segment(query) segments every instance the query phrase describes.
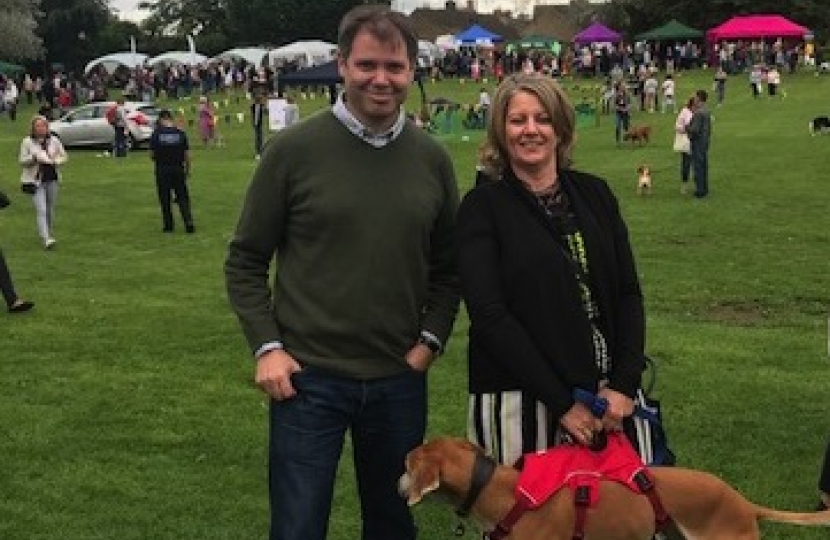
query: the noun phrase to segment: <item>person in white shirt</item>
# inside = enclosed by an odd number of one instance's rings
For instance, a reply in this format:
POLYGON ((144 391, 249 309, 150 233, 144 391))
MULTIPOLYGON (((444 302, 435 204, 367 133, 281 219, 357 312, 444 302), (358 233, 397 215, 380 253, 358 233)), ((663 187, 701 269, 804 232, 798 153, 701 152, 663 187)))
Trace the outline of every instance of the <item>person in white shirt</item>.
POLYGON ((671 112, 675 112, 675 82, 671 74, 667 74, 664 81, 661 86, 663 98, 662 107, 662 113, 666 113, 670 107, 671 112))
POLYGON ((645 95, 645 100, 644 102, 645 108, 649 113, 653 113, 655 110, 658 86, 658 82, 656 77, 653 73, 649 72, 643 86, 643 90, 645 95))
POLYGON ((10 120, 15 121, 16 119, 17 106, 19 97, 19 93, 17 85, 11 77, 7 77, 5 90, 3 95, 4 109, 8 112, 10 120))

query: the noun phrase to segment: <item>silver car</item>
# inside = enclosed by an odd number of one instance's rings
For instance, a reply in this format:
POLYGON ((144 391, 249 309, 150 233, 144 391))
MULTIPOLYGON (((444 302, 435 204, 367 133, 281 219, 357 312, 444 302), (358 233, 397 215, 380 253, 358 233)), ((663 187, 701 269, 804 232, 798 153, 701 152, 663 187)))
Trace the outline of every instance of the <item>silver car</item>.
MULTIPOLYGON (((106 113, 115 103, 114 101, 92 103, 75 108, 49 124, 51 133, 59 138, 64 146, 71 147, 86 146, 107 147, 112 146, 114 139, 114 129, 107 120, 106 113)), ((146 144, 149 140, 157 121, 159 110, 153 103, 145 102, 125 102, 124 106, 127 112, 127 148, 134 148, 146 144)))

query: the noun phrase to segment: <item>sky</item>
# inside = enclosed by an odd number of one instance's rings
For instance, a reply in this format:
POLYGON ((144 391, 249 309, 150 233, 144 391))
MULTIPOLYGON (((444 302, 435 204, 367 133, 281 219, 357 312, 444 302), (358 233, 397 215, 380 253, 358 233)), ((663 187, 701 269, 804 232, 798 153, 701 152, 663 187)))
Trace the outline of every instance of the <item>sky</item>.
POLYGON ((120 18, 137 22, 147 15, 147 13, 136 9, 141 0, 110 0, 110 7, 117 10, 120 18))
MULTIPOLYGON (((532 8, 533 4, 547 4, 568 3, 568 0, 475 0, 478 10, 482 12, 491 12, 495 9, 508 9, 514 12, 521 7, 527 9, 532 8)), ((110 0, 110 6, 118 11, 120 18, 137 22, 147 15, 147 11, 140 11, 136 8, 141 0, 110 0)), ((419 7, 442 8, 446 0, 393 0, 392 4, 397 9, 408 13, 419 7)), ((456 4, 460 7, 466 7, 468 0, 456 0, 456 4)))

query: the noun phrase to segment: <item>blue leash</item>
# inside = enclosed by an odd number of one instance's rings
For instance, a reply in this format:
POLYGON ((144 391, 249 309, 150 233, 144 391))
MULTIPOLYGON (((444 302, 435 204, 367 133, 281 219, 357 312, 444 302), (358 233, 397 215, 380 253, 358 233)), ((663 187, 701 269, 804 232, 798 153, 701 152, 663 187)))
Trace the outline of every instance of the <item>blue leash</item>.
MULTIPOLYGON (((652 425, 653 429, 652 435, 655 439, 654 445, 654 455, 652 460, 648 465, 663 465, 668 453, 667 439, 660 420, 656 414, 651 410, 635 403, 633 416, 640 418, 652 425)), ((576 387, 573 392, 574 400, 586 406, 596 418, 601 419, 605 414, 609 405, 608 400, 590 392, 576 387)))

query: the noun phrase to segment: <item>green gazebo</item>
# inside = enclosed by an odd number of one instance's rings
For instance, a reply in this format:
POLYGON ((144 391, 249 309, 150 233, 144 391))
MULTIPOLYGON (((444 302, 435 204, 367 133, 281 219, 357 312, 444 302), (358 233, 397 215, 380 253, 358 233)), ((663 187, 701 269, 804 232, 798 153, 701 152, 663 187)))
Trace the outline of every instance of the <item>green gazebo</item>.
POLYGON ((661 26, 644 33, 640 34, 634 38, 638 41, 655 41, 684 40, 699 39, 703 37, 703 32, 685 25, 674 19, 661 26))

